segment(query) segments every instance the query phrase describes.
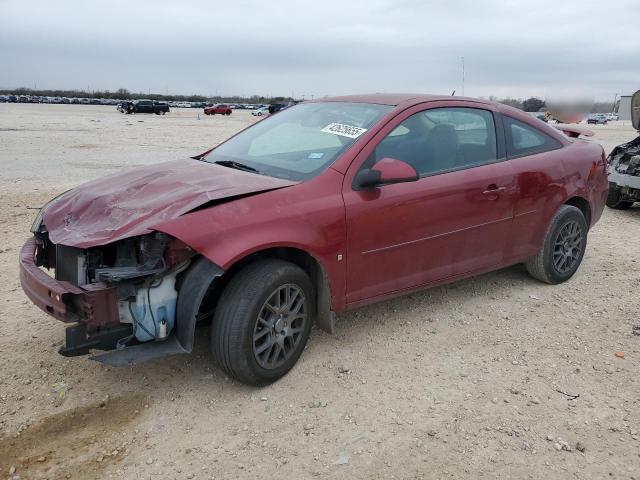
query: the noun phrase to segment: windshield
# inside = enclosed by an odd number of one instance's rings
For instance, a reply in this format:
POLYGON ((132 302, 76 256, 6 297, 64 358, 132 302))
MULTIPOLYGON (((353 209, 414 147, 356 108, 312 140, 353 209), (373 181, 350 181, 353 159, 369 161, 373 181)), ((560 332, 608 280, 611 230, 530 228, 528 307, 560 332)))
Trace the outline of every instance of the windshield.
POLYGON ((385 114, 392 110, 392 106, 358 103, 327 102, 301 104, 284 110, 258 123, 216 148, 203 159, 214 164, 218 162, 236 167, 240 164, 255 169, 258 173, 275 177, 300 181, 312 178, 322 172, 363 134, 369 129, 385 114))

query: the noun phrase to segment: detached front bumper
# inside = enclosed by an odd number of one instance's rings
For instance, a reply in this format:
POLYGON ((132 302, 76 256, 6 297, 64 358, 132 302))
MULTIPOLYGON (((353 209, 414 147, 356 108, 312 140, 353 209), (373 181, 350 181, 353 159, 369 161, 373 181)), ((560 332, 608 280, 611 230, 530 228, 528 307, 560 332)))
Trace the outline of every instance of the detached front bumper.
POLYGON ((121 324, 119 319, 116 287, 111 287, 103 283, 76 286, 68 282, 54 279, 36 265, 35 257, 37 245, 35 238, 31 238, 23 246, 20 253, 20 280, 22 288, 29 299, 42 310, 62 322, 77 324, 66 329, 66 344, 60 350, 61 354, 69 356, 87 354, 91 348, 104 349, 114 348, 117 340, 130 334, 132 329, 131 325, 121 324))
POLYGON ((20 280, 22 288, 29 299, 42 310, 59 320, 65 322, 78 322, 86 325, 89 329, 118 324, 119 320, 116 287, 110 287, 103 283, 77 286, 65 281, 56 280, 40 269, 35 263, 36 239, 31 237, 23 246, 20 253, 20 280))

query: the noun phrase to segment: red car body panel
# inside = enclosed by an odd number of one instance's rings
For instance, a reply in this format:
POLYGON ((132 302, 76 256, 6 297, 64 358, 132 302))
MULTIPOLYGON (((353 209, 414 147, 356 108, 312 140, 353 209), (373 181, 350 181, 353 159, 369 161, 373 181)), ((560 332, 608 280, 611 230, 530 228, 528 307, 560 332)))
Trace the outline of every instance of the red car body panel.
POLYGON ((278 247, 290 247, 306 251, 319 262, 330 281, 333 304, 340 311, 344 305, 345 265, 337 260, 337 255, 344 250, 346 235, 344 219, 344 205, 341 191, 343 175, 329 168, 325 173, 305 183, 220 205, 214 208, 204 209, 162 224, 156 225, 156 229, 178 238, 225 270, 244 257, 261 250, 278 247))
POLYGON ((325 171, 311 180, 299 183, 243 172, 194 160, 169 163, 126 172, 89 183, 70 192, 48 209, 43 220, 54 243, 86 248, 157 230, 177 238, 225 270, 252 253, 276 247, 288 247, 305 251, 319 262, 329 280, 332 310, 339 311, 430 286, 492 270, 526 260, 538 251, 551 217, 563 203, 575 198, 588 203, 591 226, 601 215, 608 186, 603 148, 594 143, 572 138, 516 109, 484 101, 455 97, 400 95, 364 95, 320 100, 390 104, 396 107, 365 133, 325 171), (505 158, 490 164, 425 177, 418 180, 359 191, 352 187, 354 176, 376 144, 412 113, 435 107, 466 107, 487 109, 497 115, 496 128, 502 132, 498 114, 512 116, 560 141, 560 149, 523 157, 505 158))

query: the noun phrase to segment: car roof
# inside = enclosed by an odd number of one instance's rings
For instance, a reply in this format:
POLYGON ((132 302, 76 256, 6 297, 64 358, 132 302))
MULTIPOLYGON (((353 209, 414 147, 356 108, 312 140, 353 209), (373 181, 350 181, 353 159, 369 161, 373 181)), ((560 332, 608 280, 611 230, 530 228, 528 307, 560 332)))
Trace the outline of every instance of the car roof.
POLYGON ((430 101, 447 100, 461 100, 478 103, 489 104, 494 104, 488 100, 466 97, 454 97, 447 95, 417 94, 403 93, 375 93, 373 94, 364 94, 340 96, 321 98, 312 101, 315 102, 340 102, 363 103, 368 103, 395 106, 401 105, 405 106, 409 106, 430 101))

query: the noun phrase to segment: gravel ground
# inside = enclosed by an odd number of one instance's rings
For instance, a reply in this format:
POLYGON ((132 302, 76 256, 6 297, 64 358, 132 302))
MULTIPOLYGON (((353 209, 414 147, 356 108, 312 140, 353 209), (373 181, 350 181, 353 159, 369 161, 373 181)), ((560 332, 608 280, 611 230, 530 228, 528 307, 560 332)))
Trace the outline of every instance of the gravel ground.
MULTIPOLYGON (((55 353, 63 340, 63 327, 28 302, 19 286, 17 256, 38 206, 54 195, 83 181, 125 168, 193 155, 205 150, 254 120, 247 112, 238 111, 229 117, 207 117, 187 109, 176 109, 166 116, 124 116, 111 107, 0 104, 0 229, 3 240, 0 250, 0 365, 0 477, 39 478, 209 479, 262 478, 515 478, 640 479, 640 337, 633 334, 633 325, 640 325, 638 295, 640 284, 640 208, 606 212, 591 233, 582 267, 569 282, 555 287, 537 283, 518 266, 364 308, 340 316, 336 335, 331 336, 315 330, 298 365, 282 380, 262 390, 229 381, 211 360, 206 330, 199 333, 195 353, 122 369, 107 368, 82 357, 65 358, 55 353)), ((592 128, 606 149, 635 137, 631 126, 620 123, 592 128)))

